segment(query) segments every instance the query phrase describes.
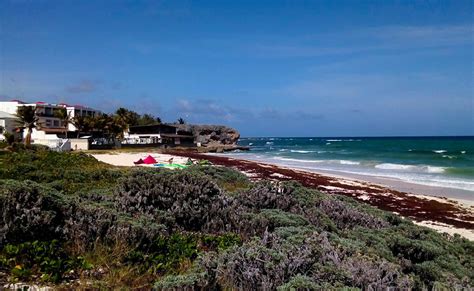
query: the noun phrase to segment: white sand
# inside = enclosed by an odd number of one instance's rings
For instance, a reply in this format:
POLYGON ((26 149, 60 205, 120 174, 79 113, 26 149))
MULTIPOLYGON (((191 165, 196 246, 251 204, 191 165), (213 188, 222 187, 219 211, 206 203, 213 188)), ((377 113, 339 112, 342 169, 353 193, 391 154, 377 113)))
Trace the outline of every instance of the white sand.
POLYGON ((472 230, 465 229, 461 228, 455 228, 449 225, 431 221, 423 221, 419 222, 413 221, 415 224, 433 229, 440 233, 447 233, 451 235, 458 234, 468 239, 469 240, 474 241, 474 231, 472 230))
POLYGON ((134 162, 140 159, 145 159, 149 154, 157 161, 157 163, 168 164, 169 159, 173 157, 173 163, 176 164, 183 164, 183 165, 187 162, 188 158, 170 155, 166 154, 150 153, 145 152, 141 153, 126 153, 116 152, 118 153, 96 154, 92 154, 93 157, 102 162, 116 166, 138 166, 153 167, 153 165, 149 165, 143 164, 139 165, 135 165, 134 162))

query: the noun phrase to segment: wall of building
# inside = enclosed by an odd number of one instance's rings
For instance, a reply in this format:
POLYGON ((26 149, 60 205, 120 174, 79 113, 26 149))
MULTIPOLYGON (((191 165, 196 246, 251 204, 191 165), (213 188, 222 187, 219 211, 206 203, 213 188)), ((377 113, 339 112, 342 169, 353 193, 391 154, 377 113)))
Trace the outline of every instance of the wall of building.
MULTIPOLYGON (((81 116, 85 117, 89 116, 92 117, 97 115, 101 113, 99 110, 97 110, 87 107, 83 107, 67 106, 66 109, 71 118, 73 118, 77 116, 81 116)), ((73 124, 69 124, 68 129, 70 131, 76 131, 77 129, 73 124)))
POLYGON ((5 119, 0 119, 0 126, 6 130, 7 132, 14 133, 17 126, 18 126, 15 120, 16 119, 7 118, 3 118, 5 119))
POLYGON ((10 114, 16 114, 17 110, 18 102, 14 102, 7 101, 3 102, 0 102, 0 111, 2 111, 6 112, 10 114))
POLYGON ((71 143, 71 148, 73 151, 80 150, 89 150, 89 140, 87 139, 69 139, 70 145, 71 143))

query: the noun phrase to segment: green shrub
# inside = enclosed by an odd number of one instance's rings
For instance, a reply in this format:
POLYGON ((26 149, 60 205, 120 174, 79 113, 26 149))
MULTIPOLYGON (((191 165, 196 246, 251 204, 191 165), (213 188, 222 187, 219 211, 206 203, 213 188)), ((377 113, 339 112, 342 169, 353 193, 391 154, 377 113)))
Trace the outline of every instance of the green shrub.
POLYGON ((439 280, 441 281, 442 279, 442 273, 443 273, 440 267, 435 263, 431 261, 426 261, 419 264, 414 264, 414 269, 415 273, 419 276, 423 284, 432 287, 435 282, 439 280))
POLYGON ((312 279, 306 276, 301 275, 297 275, 293 277, 288 281, 288 282, 282 285, 277 288, 278 291, 290 291, 317 290, 321 290, 321 286, 317 285, 312 279))
POLYGON ((293 226, 295 227, 300 226, 304 226, 309 224, 307 220, 303 217, 299 215, 290 213, 277 209, 263 209, 258 215, 269 221, 269 226, 272 230, 277 227, 284 227, 293 226))
POLYGON ((55 189, 71 194, 79 190, 104 187, 110 187, 114 184, 116 179, 122 176, 125 171, 121 169, 117 170, 106 164, 98 162, 95 158, 83 153, 68 153, 54 152, 46 150, 21 150, 7 155, 0 156, 0 161, 4 166, 0 168, 0 179, 31 180, 40 183, 52 183, 55 189))
POLYGON ((242 244, 242 240, 241 239, 237 234, 231 233, 225 233, 227 234, 217 235, 205 235, 201 237, 201 241, 202 247, 203 247, 208 250, 216 250, 223 251, 231 247, 242 244))
POLYGON ((185 170, 193 173, 197 173, 204 174, 216 183, 222 189, 228 192, 234 192, 246 189, 250 187, 251 183, 247 176, 240 172, 227 167, 215 166, 206 166, 194 165, 185 170))
POLYGON ((40 276, 41 280, 46 281, 58 282, 69 272, 75 270, 86 269, 90 267, 82 257, 72 257, 65 252, 58 240, 51 241, 38 241, 26 242, 19 244, 9 244, 4 247, 0 254, 0 262, 4 268, 10 268, 12 277, 23 280, 30 280, 34 276, 40 276))
POLYGON ((421 241, 408 239, 404 237, 399 236, 394 239, 392 244, 390 247, 394 255, 402 257, 409 260, 414 263, 420 263, 433 260, 442 253, 441 249, 432 243, 428 241, 421 241))
POLYGON ((117 202, 117 208, 130 214, 141 213, 153 215, 159 210, 168 212, 174 217, 177 224, 188 230, 200 230, 205 224, 211 220, 214 212, 221 210, 222 199, 220 190, 215 183, 205 176, 199 174, 184 172, 159 171, 155 172, 143 171, 136 171, 120 181, 116 190, 117 202))
POLYGON ((198 240, 195 236, 176 233, 168 237, 162 236, 153 241, 146 252, 138 250, 135 250, 129 253, 126 259, 126 263, 129 264, 139 265, 142 270, 146 270, 155 273, 165 273, 172 272, 175 270, 186 260, 192 261, 196 259, 198 254, 198 240))
POLYGON ((204 290, 208 287, 208 283, 206 273, 202 272, 203 273, 194 273, 179 275, 169 275, 162 278, 154 284, 154 290, 204 290))
POLYGON ((61 235, 58 231, 62 223, 61 207, 68 204, 61 195, 56 191, 52 189, 31 181, 25 181, 21 182, 12 180, 0 180, 0 231, 0 246, 7 242, 18 242, 38 239, 45 240, 52 239, 61 235))

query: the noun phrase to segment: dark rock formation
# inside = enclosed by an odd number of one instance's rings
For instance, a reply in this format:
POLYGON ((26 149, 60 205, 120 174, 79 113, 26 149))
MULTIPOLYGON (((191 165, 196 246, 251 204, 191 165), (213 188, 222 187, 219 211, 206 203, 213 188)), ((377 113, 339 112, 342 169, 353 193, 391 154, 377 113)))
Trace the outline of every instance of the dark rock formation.
POLYGON ((192 134, 195 138, 197 143, 199 143, 204 146, 235 145, 239 138, 240 134, 237 130, 226 126, 216 125, 201 125, 179 124, 178 127, 178 134, 192 134))

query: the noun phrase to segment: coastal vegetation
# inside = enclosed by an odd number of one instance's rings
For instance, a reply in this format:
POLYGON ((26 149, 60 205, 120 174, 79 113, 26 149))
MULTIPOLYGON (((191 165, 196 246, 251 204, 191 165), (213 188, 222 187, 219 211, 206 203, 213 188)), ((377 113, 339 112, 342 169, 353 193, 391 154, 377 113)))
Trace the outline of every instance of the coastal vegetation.
POLYGON ((474 285, 474 243, 457 235, 451 236, 418 226, 392 213, 382 211, 344 196, 327 195, 294 182, 251 181, 243 174, 228 168, 206 165, 195 165, 183 170, 114 167, 100 162, 85 153, 59 153, 36 147, 26 148, 18 147, 10 151, 0 151, 0 279, 2 286, 8 282, 33 282, 48 285, 111 289, 125 286, 138 288, 175 289, 227 289, 306 290, 363 289, 374 290, 391 288, 420 290, 427 289, 469 289, 474 285))

